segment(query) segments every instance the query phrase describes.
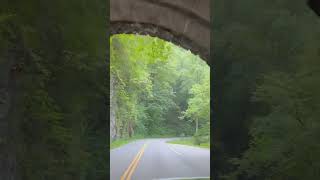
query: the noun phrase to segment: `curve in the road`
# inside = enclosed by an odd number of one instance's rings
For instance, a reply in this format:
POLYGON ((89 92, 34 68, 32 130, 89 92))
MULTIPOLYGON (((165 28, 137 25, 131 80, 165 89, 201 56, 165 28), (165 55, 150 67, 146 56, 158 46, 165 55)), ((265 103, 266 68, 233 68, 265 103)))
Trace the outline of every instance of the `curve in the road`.
POLYGON ((143 140, 138 140, 118 148, 111 150, 110 159, 111 157, 110 176, 110 180, 128 180, 126 179, 139 180, 168 179, 182 177, 210 177, 210 151, 206 149, 192 147, 180 145, 170 144, 165 143, 171 139, 145 139, 143 140), (127 172, 125 176, 123 176, 124 172, 127 172), (146 143, 148 144, 146 149, 146 143))

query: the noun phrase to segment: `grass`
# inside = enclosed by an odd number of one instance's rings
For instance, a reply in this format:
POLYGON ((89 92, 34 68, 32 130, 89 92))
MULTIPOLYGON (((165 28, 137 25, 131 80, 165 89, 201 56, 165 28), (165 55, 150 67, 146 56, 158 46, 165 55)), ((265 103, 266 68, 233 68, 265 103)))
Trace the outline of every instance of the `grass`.
POLYGON ((181 139, 169 141, 166 143, 177 144, 186 145, 191 146, 205 148, 210 149, 210 142, 202 143, 199 144, 201 145, 194 144, 194 143, 192 138, 187 138, 189 139, 181 139))
POLYGON ((168 135, 158 135, 146 136, 142 136, 138 135, 136 136, 135 136, 131 138, 124 138, 118 139, 110 143, 110 149, 114 149, 122 146, 129 143, 140 139, 151 138, 169 138, 174 136, 168 135))
POLYGON ((110 149, 114 149, 116 148, 124 145, 134 141, 137 140, 145 138, 142 136, 135 136, 137 137, 127 138, 118 139, 116 140, 111 142, 110 145, 110 149))
MULTIPOLYGON (((120 147, 129 143, 140 139, 151 138, 169 138, 174 136, 166 135, 160 135, 144 136, 138 136, 140 135, 130 138, 126 138, 118 139, 110 143, 110 149, 114 149, 120 147)), ((182 138, 184 139, 179 139, 166 142, 168 143, 175 144, 179 144, 192 146, 197 147, 210 149, 210 142, 202 143, 199 145, 194 144, 193 139, 194 138, 182 138)))

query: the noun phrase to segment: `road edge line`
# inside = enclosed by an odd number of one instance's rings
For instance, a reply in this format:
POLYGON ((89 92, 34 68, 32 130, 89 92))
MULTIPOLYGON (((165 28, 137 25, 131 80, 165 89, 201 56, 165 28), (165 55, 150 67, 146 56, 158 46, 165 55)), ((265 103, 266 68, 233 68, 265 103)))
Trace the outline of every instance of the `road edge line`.
POLYGON ((182 153, 180 153, 175 150, 174 149, 171 145, 168 145, 169 149, 176 153, 177 154, 181 156, 182 156, 182 153))

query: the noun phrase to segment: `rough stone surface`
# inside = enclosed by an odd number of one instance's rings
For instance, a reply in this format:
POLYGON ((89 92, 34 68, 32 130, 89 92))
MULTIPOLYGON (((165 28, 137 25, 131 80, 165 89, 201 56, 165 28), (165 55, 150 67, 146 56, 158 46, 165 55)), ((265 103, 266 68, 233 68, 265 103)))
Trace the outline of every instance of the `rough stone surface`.
POLYGON ((132 33, 147 34, 165 39, 192 51, 194 53, 199 55, 209 63, 210 47, 210 0, 110 0, 110 8, 111 34, 122 33, 132 33))
POLYGON ((153 37, 157 37, 173 43, 186 49, 190 50, 195 54, 199 55, 202 59, 207 59, 209 55, 207 49, 200 46, 193 42, 189 39, 184 36, 182 36, 171 31, 170 30, 155 26, 156 25, 138 23, 120 22, 116 22, 111 24, 111 29, 110 33, 113 34, 123 33, 128 34, 132 34, 149 35, 153 37))

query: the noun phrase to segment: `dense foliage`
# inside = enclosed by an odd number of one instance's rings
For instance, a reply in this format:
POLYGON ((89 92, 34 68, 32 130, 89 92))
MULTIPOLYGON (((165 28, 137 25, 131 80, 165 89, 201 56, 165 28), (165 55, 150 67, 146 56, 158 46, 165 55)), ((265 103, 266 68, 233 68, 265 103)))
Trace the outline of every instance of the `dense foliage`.
POLYGON ((106 48, 107 42, 105 37, 106 11, 106 2, 97 0, 83 1, 71 0, 65 1, 59 0, 51 1, 47 0, 41 1, 36 0, 22 1, 12 0, 1 2, 0 13, 0 25, 1 67, 13 66, 9 76, 10 89, 13 99, 9 116, 9 133, 6 146, 11 147, 7 153, 12 154, 7 161, 15 163, 13 167, 16 171, 9 170, 12 174, 5 174, 3 178, 9 178, 13 176, 25 180, 37 180, 104 179, 108 178, 107 163, 107 122, 107 82, 106 48))
POLYGON ((305 1, 279 0, 275 1, 265 0, 261 1, 249 0, 238 1, 234 0, 213 2, 213 32, 214 36, 213 45, 215 74, 213 79, 215 83, 214 128, 215 175, 227 175, 225 179, 253 179, 261 180, 265 179, 272 180, 288 179, 292 180, 307 179, 320 179, 320 166, 319 162, 320 154, 319 138, 320 127, 319 120, 320 88, 319 83, 320 51, 319 47, 320 41, 320 22, 318 18, 307 6, 305 1))
POLYGON ((115 121, 115 138, 120 138, 131 137, 135 135, 152 136, 193 136, 197 131, 201 132, 201 136, 207 136, 207 141, 209 141, 210 99, 210 68, 204 61, 190 52, 158 38, 146 36, 120 34, 111 37, 111 89, 113 90, 111 94, 111 111, 115 111, 115 117, 110 119, 115 121))

